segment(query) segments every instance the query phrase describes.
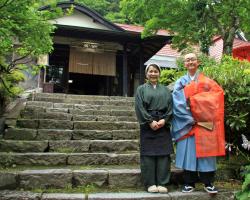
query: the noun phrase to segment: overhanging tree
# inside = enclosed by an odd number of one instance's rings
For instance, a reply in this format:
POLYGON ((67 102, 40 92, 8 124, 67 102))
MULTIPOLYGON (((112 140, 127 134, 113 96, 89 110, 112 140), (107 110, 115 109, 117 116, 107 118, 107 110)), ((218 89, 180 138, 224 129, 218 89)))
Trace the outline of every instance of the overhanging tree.
POLYGON ((121 5, 123 13, 132 21, 145 25, 145 30, 144 35, 152 34, 158 29, 167 29, 173 32, 175 36, 172 42, 180 49, 186 48, 187 44, 198 43, 201 45, 201 49, 204 53, 208 53, 208 47, 211 45, 213 36, 221 36, 223 40, 223 53, 230 55, 232 52, 233 41, 237 32, 241 30, 249 31, 250 29, 249 23, 250 19, 250 1, 246 0, 171 0, 122 0, 121 5))
POLYGON ((38 0, 24 0, 20 1, 12 0, 0 0, 0 102, 2 105, 7 96, 18 94, 20 90, 17 86, 18 82, 24 79, 22 72, 27 66, 25 65, 33 59, 40 55, 49 53, 52 49, 52 42, 51 33, 53 33, 54 27, 48 20, 59 14, 61 12, 55 7, 51 9, 56 12, 46 11, 38 11, 38 9, 41 5, 42 1, 38 0))

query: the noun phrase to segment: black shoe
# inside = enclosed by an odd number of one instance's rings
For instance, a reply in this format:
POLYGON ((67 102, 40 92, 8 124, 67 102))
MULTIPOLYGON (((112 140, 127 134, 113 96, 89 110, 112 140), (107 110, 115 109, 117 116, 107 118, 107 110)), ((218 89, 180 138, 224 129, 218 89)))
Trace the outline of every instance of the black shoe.
POLYGON ((212 185, 208 185, 210 186, 205 186, 204 189, 205 191, 211 194, 212 194, 218 193, 218 191, 216 187, 212 185))
POLYGON ((188 193, 193 192, 195 188, 192 186, 188 185, 184 185, 182 189, 183 194, 184 193, 188 193))

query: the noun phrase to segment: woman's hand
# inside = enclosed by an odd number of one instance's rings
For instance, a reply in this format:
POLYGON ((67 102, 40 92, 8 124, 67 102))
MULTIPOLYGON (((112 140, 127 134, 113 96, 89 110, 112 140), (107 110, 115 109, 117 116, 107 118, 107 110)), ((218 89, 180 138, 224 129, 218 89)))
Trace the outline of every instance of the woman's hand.
POLYGON ((162 128, 165 124, 165 119, 162 119, 157 122, 159 128, 162 128))
POLYGON ((153 121, 149 124, 150 126, 150 128, 154 130, 154 131, 160 128, 159 127, 159 126, 157 121, 153 121))

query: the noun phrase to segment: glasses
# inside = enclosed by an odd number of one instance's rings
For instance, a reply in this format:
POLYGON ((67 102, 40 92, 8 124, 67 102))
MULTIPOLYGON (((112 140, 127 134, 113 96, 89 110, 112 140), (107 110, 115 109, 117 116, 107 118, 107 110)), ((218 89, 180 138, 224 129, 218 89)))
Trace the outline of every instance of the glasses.
POLYGON ((192 58, 188 58, 183 61, 188 62, 192 61, 192 62, 197 60, 197 58, 193 57, 192 58))

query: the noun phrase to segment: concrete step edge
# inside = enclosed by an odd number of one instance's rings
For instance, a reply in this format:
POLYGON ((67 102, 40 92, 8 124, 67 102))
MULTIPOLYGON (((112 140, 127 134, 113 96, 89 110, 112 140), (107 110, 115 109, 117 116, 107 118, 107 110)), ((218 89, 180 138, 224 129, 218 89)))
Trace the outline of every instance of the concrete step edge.
MULTIPOLYGON (((174 199, 178 200, 183 199, 187 200, 198 199, 208 199, 213 198, 208 196, 205 192, 199 191, 187 194, 182 193, 178 191, 169 192, 168 194, 151 194, 144 191, 133 192, 105 193, 95 193, 91 194, 79 193, 41 193, 36 193, 20 191, 0 191, 0 196, 2 200, 13 199, 26 199, 33 200, 37 199, 42 200, 170 200, 174 199)), ((236 192, 238 192, 233 190, 229 191, 228 190, 220 192, 215 196, 216 200, 233 200, 236 192)))

